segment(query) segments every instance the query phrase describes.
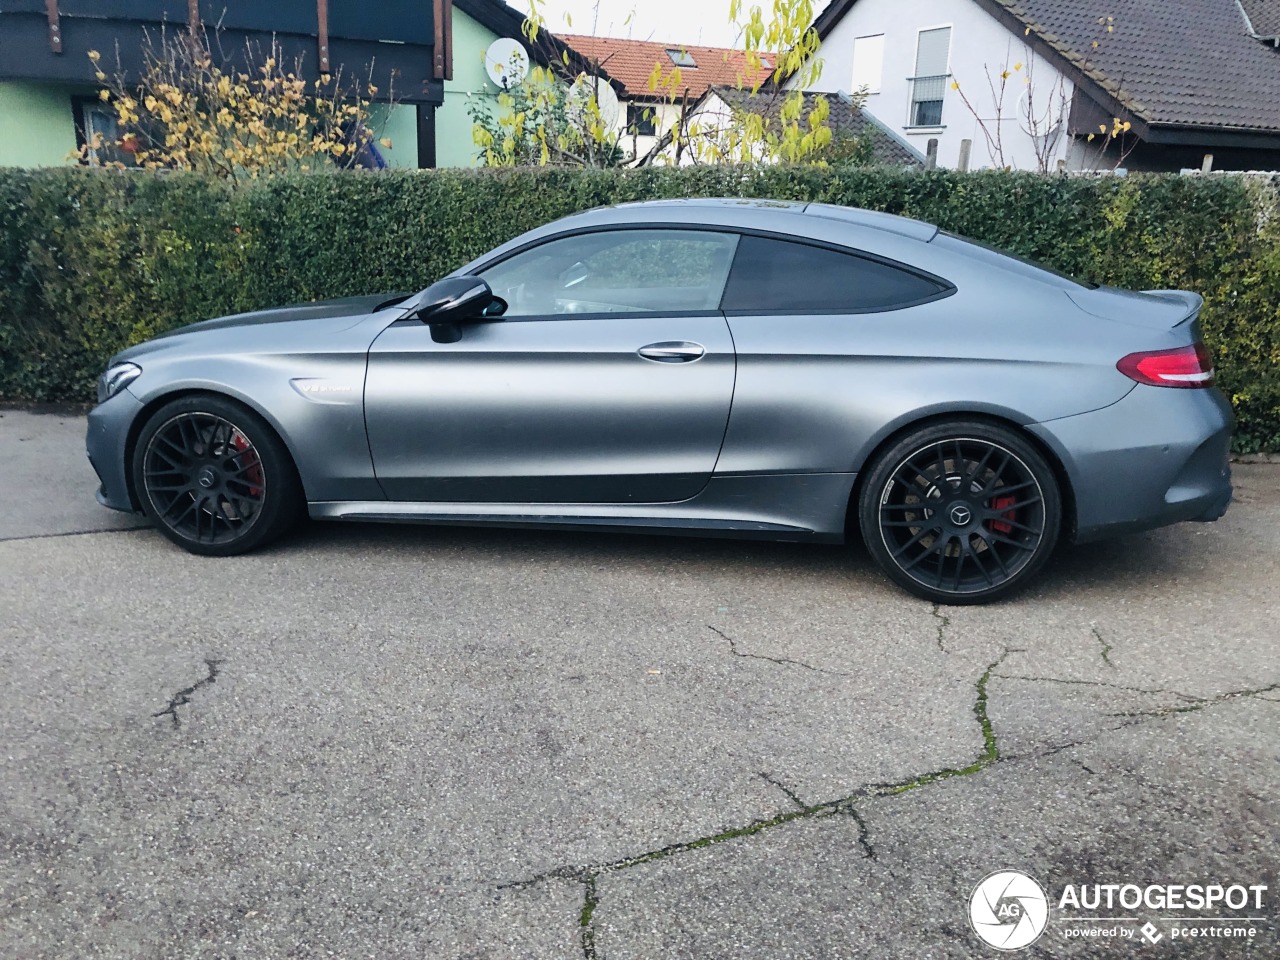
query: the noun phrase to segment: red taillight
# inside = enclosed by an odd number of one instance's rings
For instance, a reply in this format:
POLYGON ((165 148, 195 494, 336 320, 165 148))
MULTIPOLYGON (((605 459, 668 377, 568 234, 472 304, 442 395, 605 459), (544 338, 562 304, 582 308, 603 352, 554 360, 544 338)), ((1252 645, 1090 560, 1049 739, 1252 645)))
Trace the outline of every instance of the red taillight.
POLYGON ((1203 343, 1198 342, 1193 345, 1175 349, 1133 353, 1117 362, 1117 370, 1139 383, 1156 386, 1182 388, 1202 388, 1212 386, 1214 381, 1214 373, 1211 355, 1203 343))

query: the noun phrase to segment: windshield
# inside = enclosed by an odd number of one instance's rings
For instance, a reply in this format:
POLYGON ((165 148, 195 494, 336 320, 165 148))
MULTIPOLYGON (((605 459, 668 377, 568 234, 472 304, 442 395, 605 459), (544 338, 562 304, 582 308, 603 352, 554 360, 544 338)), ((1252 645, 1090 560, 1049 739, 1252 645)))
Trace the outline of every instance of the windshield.
POLYGON ((1052 279, 1060 281, 1058 285, 1066 289, 1097 289, 1099 285, 1088 281, 1079 280, 1044 264, 997 248, 988 244, 942 230, 932 242, 942 247, 956 250, 1006 269, 1041 280, 1052 279))

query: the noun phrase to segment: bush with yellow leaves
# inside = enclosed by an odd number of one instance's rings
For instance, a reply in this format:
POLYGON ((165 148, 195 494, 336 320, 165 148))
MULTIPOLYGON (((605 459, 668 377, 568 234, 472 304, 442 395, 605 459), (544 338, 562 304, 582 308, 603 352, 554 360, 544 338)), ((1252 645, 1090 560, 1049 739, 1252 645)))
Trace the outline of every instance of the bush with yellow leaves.
POLYGON ((145 41, 141 78, 132 82, 120 72, 108 77, 99 51, 89 51, 98 81, 105 85, 98 96, 114 110, 118 133, 111 141, 96 133, 79 151, 80 159, 92 165, 187 170, 232 180, 256 177, 265 173, 302 172, 325 168, 354 167, 377 136, 370 124, 372 99, 379 91, 371 82, 348 83, 339 75, 324 74, 312 82, 302 76, 301 63, 283 64, 278 43, 266 53, 247 45, 239 62, 217 63, 205 32, 199 28, 183 33, 164 32, 145 41))

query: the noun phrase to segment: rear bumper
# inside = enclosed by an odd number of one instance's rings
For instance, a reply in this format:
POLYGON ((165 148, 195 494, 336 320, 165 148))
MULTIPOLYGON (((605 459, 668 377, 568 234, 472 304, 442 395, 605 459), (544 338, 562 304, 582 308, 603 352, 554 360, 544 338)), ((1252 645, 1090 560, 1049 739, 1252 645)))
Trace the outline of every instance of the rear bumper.
POLYGON ((99 503, 112 509, 137 513, 138 507, 130 497, 127 475, 126 451, 129 431, 143 405, 126 388, 109 400, 97 406, 89 413, 86 446, 88 457, 101 483, 96 496, 99 503))
POLYGON ((1053 449, 1065 466, 1074 494, 1075 542, 1085 542, 1185 521, 1214 521, 1224 515, 1232 496, 1229 460, 1233 415, 1227 399, 1216 389, 1198 390, 1173 389, 1139 385, 1117 404, 1088 414, 1032 425, 1029 429, 1053 449))

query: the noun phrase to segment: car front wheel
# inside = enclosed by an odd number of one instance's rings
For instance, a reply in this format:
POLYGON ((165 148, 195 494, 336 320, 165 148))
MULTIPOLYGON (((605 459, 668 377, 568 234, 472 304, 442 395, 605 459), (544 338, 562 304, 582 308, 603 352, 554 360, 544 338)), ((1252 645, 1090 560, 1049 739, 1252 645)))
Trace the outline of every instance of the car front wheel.
POLYGON ((870 466, 859 499, 859 521, 868 550, 889 577, 910 592, 936 603, 955 605, 984 603, 1008 595, 1024 586, 1046 562, 1057 543, 1061 522, 1061 494, 1052 468, 1036 448, 1013 429, 977 420, 939 423, 912 432, 885 450, 870 466))
POLYGON ((157 410, 144 425, 134 449, 132 468, 135 487, 145 514, 167 538, 192 553, 210 556, 230 556, 250 551, 282 535, 300 516, 303 500, 297 475, 286 448, 262 419, 239 404, 215 395, 182 397, 157 410))

